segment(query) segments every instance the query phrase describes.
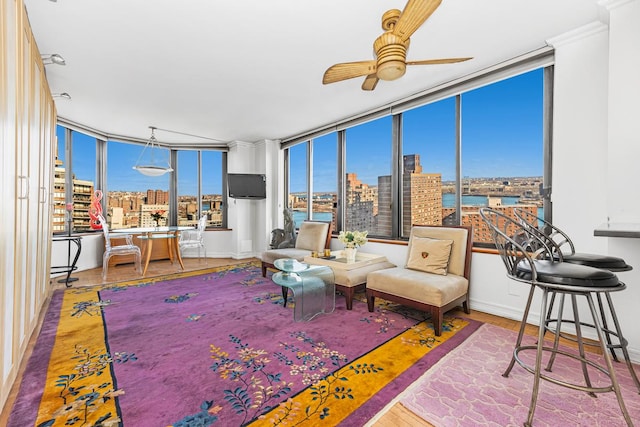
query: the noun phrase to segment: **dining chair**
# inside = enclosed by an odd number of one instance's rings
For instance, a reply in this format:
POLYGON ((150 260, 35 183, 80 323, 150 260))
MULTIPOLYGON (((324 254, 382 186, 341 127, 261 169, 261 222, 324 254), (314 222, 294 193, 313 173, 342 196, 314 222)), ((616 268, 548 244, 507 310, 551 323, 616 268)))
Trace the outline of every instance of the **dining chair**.
POLYGON ((142 275, 141 262, 141 249, 133 243, 132 235, 128 234, 119 234, 110 235, 107 222, 102 215, 98 215, 98 220, 102 228, 105 242, 105 250, 103 256, 103 265, 102 278, 106 281, 109 261, 112 256, 117 256, 134 255, 135 270, 142 275), (117 245, 112 245, 111 240, 114 239, 125 239, 125 244, 117 245))
POLYGON ((207 262, 206 246, 204 242, 204 232, 206 228, 207 217, 206 215, 202 215, 199 220, 196 228, 192 230, 185 230, 180 233, 178 243, 179 249, 181 253, 185 250, 194 248, 198 248, 198 257, 200 260, 200 250, 202 249, 204 253, 204 261, 207 262))

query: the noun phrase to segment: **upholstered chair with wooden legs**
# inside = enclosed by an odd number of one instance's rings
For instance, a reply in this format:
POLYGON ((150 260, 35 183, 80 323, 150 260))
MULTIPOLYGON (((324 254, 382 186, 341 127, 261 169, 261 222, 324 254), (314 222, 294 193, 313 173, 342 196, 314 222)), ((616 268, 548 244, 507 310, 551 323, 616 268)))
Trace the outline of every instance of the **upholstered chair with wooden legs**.
POLYGON ((261 256, 262 276, 266 278, 266 272, 267 268, 275 268, 273 263, 278 259, 285 258, 295 259, 299 261, 303 260, 305 256, 310 256, 313 251, 321 253, 326 249, 330 247, 332 228, 331 222, 309 220, 302 223, 297 234, 295 248, 273 249, 263 252, 261 256))
POLYGON ((466 313, 470 313, 468 298, 469 291, 471 264, 472 230, 470 226, 448 226, 414 225, 411 231, 406 265, 372 272, 367 275, 366 293, 369 312, 373 311, 376 297, 408 306, 430 313, 436 337, 442 334, 443 314, 455 307, 461 305, 466 313))

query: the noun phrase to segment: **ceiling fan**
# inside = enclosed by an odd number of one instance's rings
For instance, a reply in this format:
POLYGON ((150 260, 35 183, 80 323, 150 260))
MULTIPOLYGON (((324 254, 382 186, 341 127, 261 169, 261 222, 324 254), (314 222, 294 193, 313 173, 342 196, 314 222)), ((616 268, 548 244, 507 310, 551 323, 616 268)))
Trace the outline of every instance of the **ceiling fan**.
POLYGON ((375 88, 379 80, 396 80, 405 74, 407 65, 428 65, 453 63, 467 61, 472 57, 433 59, 417 61, 406 61, 406 55, 410 41, 410 37, 431 15, 439 6, 443 0, 408 0, 404 10, 392 9, 384 13, 382 17, 382 27, 385 32, 374 41, 374 50, 376 59, 367 61, 361 61, 335 64, 326 70, 323 77, 323 84, 333 83, 357 77, 366 76, 361 89, 371 91, 375 88))

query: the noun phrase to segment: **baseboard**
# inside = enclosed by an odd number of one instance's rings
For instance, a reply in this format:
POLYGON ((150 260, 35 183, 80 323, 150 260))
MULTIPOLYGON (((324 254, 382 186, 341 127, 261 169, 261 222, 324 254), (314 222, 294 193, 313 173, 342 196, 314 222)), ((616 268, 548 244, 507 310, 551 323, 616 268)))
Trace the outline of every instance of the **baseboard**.
MULTIPOLYGON (((470 306, 471 310, 475 310, 486 313, 518 321, 522 321, 522 311, 519 311, 507 306, 481 301, 470 299, 470 306)), ((628 346, 627 348, 630 358, 633 363, 640 364, 640 348, 628 346)), ((527 323, 534 325, 539 325, 539 312, 534 311, 532 306, 527 319, 527 323)), ((597 335, 593 328, 583 328, 583 336, 588 339, 597 340, 597 335)), ((620 351, 618 351, 619 356, 622 356, 620 351)), ((624 331, 624 325, 622 325, 623 333, 624 331)), ((570 329, 566 332, 572 333, 570 329)))

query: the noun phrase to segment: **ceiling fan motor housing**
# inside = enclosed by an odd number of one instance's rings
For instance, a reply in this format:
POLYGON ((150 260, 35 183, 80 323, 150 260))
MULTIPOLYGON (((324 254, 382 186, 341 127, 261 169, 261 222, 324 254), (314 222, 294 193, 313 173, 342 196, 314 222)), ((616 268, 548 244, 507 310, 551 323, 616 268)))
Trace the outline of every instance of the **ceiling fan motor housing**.
POLYGON ((374 43, 374 50, 376 54, 377 60, 376 74, 379 79, 388 81, 397 79, 403 76, 406 71, 406 55, 410 40, 403 41, 400 37, 390 32, 386 32, 376 39, 374 43))

